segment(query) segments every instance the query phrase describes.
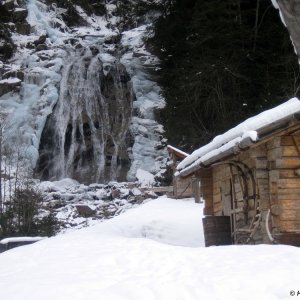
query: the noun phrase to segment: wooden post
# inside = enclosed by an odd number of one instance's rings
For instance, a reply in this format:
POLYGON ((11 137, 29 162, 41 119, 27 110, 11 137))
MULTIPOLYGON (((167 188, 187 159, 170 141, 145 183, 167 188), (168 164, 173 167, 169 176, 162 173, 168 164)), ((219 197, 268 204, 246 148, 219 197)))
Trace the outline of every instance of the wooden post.
POLYGON ((178 190, 177 185, 178 177, 177 179, 174 175, 176 171, 177 161, 176 155, 173 153, 171 154, 173 163, 172 167, 173 171, 173 182, 174 196, 176 200, 178 197, 178 190))
POLYGON ((193 178, 192 185, 193 194, 195 201, 195 203, 201 203, 201 186, 200 188, 201 183, 200 183, 199 179, 195 178, 193 178))

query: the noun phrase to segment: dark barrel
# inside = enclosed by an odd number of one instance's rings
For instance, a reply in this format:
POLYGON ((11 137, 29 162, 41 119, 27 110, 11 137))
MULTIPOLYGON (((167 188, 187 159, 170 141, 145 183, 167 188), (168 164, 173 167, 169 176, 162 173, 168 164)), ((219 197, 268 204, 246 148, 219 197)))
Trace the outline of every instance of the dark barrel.
POLYGON ((282 244, 294 246, 300 247, 300 234, 298 233, 293 233, 283 232, 281 233, 272 235, 277 243, 282 244))
POLYGON ((230 217, 228 216, 206 216, 206 217, 202 219, 203 223, 204 234, 205 240, 205 246, 207 247, 212 246, 227 245, 231 245, 232 243, 231 236, 231 232, 230 217))

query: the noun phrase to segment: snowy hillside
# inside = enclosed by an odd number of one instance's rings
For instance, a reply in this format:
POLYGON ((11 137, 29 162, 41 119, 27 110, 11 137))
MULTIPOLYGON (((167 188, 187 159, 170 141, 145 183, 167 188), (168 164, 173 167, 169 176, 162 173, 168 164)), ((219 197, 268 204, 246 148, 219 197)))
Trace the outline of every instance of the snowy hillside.
POLYGON ((179 300, 222 299, 238 300, 243 299, 291 299, 290 292, 299 290, 300 264, 300 253, 298 248, 287 246, 232 246, 204 248, 201 220, 203 206, 190 200, 173 200, 165 198, 158 198, 113 219, 92 227, 45 240, 32 245, 17 248, 0 254, 0 281, 1 299, 19 300, 23 299, 38 300, 87 300, 99 299, 112 300, 162 300, 175 299, 179 300))

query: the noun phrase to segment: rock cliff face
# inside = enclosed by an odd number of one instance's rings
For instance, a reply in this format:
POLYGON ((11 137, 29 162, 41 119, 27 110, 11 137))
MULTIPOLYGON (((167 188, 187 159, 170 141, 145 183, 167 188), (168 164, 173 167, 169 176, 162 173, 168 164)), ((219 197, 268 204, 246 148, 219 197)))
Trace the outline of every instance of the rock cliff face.
MULTIPOLYGON (((160 89, 153 79, 153 75, 159 64, 158 60, 146 50, 144 41, 150 33, 151 23, 158 13, 154 6, 144 15, 138 18, 135 24, 124 21, 125 11, 117 1, 68 1, 9 0, 0 2, 0 101, 1 117, 5 122, 5 146, 10 153, 15 148, 21 149, 22 157, 41 179, 53 180, 69 177, 85 182, 106 182, 112 180, 134 180, 139 169, 155 174, 159 172, 165 161, 166 155, 164 133, 162 126, 156 120, 157 111, 165 106, 160 89)), ((150 4, 146 1, 132 1, 131 5, 150 4)))

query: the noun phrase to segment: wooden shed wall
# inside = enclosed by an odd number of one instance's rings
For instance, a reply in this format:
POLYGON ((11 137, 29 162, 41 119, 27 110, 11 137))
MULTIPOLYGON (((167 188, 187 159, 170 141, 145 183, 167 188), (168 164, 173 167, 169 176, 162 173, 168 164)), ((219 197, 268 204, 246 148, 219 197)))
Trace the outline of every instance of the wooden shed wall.
MULTIPOLYGON (((248 201, 249 205, 248 214, 244 213, 243 209, 245 202, 244 197, 245 189, 247 189, 249 196, 254 198, 254 196, 259 195, 258 199, 260 208, 263 211, 261 215, 262 220, 264 221, 270 204, 269 191, 268 151, 267 144, 262 144, 258 146, 231 157, 227 160, 210 168, 210 173, 206 169, 206 177, 203 178, 203 173, 198 172, 198 176, 201 177, 201 185, 203 196, 205 200, 205 208, 204 215, 223 216, 221 215, 229 216, 235 213, 235 218, 233 226, 237 229, 247 229, 257 213, 253 198, 248 201), (241 185, 240 171, 237 170, 239 166, 246 174, 246 186, 241 185), (250 175, 251 171, 255 181, 255 190, 253 190, 253 183, 250 175), (233 164, 228 163, 231 161, 238 161, 237 167, 233 164)), ((260 227, 256 234, 255 238, 257 243, 262 242, 269 242, 264 227, 260 227)))
POLYGON ((174 195, 175 198, 186 198, 193 197, 193 177, 191 176, 183 178, 178 176, 179 177, 174 177, 173 181, 174 195))
MULTIPOLYGON (((233 223, 234 231, 250 229, 250 225, 257 214, 255 203, 256 200, 260 210, 263 210, 267 208, 269 204, 269 194, 268 171, 267 165, 268 163, 268 154, 266 145, 263 144, 243 152, 231 158, 233 162, 238 160, 239 164, 237 164, 245 175, 245 184, 242 189, 241 178, 237 167, 228 164, 217 166, 213 168, 214 195, 214 205, 216 204, 214 213, 217 215, 232 215, 234 212, 235 218, 233 223), (245 189, 247 189, 247 193, 250 198, 248 201, 248 209, 246 214, 244 211, 245 201, 244 197, 245 189), (253 181, 251 176, 253 176, 254 181, 253 181), (257 199, 254 201, 254 196, 257 199), (231 201, 231 207, 229 207, 231 201)), ((256 243, 264 242, 268 242, 265 232, 264 227, 259 227, 255 234, 254 239, 256 243)), ((267 213, 262 213, 260 218, 264 219, 266 214, 267 213)), ((236 236, 236 240, 240 237, 236 236)))
MULTIPOLYGON (((265 142, 255 146, 235 156, 229 157, 227 161, 238 161, 248 167, 251 171, 255 180, 256 193, 258 197, 261 224, 254 240, 258 243, 271 243, 265 224, 269 209, 270 211, 269 228, 272 235, 280 241, 281 237, 286 233, 296 234, 300 234, 300 133, 291 135, 275 136, 265 142)), ((243 204, 243 193, 239 182, 237 169, 224 161, 208 169, 198 171, 197 176, 201 178, 201 189, 205 202, 204 214, 217 216, 228 215, 232 214, 231 198, 234 197, 236 201, 236 208, 242 210, 243 204)), ((241 214, 236 214, 236 228, 246 228, 245 217, 241 214)), ((256 213, 255 208, 250 206, 248 216, 249 223, 256 213)), ((250 182, 250 178, 247 179, 248 189, 251 190, 250 182)))
POLYGON ((293 135, 286 135, 276 138, 269 144, 270 160, 270 197, 271 207, 272 229, 272 233, 279 238, 282 233, 296 233, 300 234, 300 172, 300 133, 293 135))

